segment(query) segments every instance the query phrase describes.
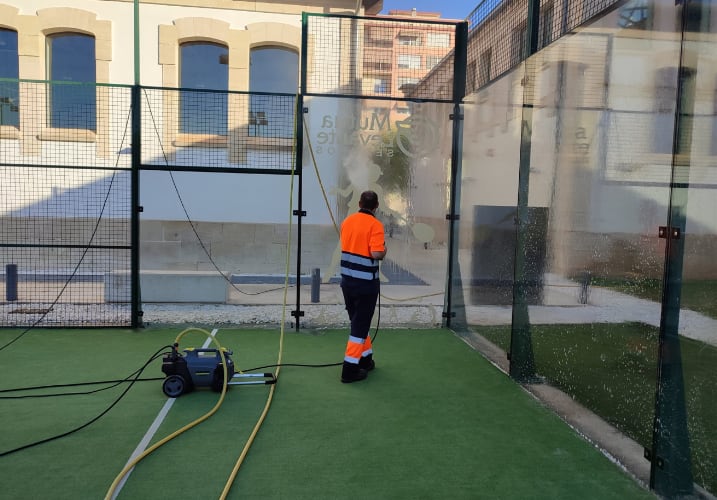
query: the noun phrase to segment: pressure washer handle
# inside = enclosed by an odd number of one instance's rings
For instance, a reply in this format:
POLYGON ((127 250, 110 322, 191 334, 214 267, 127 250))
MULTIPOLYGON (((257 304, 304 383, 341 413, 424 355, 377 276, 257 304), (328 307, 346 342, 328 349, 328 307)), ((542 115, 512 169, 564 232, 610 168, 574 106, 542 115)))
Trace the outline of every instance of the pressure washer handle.
POLYGON ((235 373, 232 378, 241 379, 263 378, 267 380, 256 381, 238 382, 230 382, 231 385, 271 385, 276 384, 277 380, 276 376, 272 373, 235 373))

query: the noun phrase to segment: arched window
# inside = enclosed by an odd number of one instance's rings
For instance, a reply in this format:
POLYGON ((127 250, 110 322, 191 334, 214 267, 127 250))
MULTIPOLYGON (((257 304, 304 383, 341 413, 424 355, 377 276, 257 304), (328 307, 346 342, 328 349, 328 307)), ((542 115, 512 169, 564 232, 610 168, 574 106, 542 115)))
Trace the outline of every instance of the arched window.
MULTIPOLYGON (((18 79, 18 41, 17 32, 9 29, 0 29, 0 78, 14 79, 18 79)), ((19 99, 18 82, 6 81, 0 81, 0 126, 5 125, 19 127, 19 99)))
POLYGON ((204 42, 188 42, 180 45, 180 75, 179 84, 181 88, 186 89, 217 90, 222 92, 205 92, 189 90, 182 90, 180 97, 180 132, 195 134, 227 135, 227 105, 228 75, 228 47, 214 43, 204 42))
MULTIPOLYGON (((250 92, 259 92, 288 93, 294 94, 298 93, 298 81, 299 61, 298 52, 278 47, 262 46, 251 50, 250 57, 250 92)), ((289 138, 294 136, 294 98, 290 96, 283 96, 261 95, 252 94, 250 104, 249 135, 261 137, 274 137, 289 138)))
POLYGON ((95 40, 93 36, 76 33, 59 33, 47 37, 47 69, 48 79, 52 81, 49 94, 49 127, 60 128, 96 130, 96 73, 95 40))

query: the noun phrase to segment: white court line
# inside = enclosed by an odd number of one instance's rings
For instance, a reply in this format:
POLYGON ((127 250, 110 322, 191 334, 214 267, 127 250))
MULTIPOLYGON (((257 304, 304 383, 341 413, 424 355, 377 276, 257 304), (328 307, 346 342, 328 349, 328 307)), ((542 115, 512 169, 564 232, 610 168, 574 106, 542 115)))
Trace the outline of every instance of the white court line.
MULTIPOLYGON (((177 398, 168 398, 163 407, 158 414, 140 442, 137 446, 125 465, 125 467, 145 451, 166 416, 177 398)), ((112 497, 113 500, 118 496, 123 486, 134 469, 134 467, 129 470, 118 484, 112 497)), ((202 348, 206 348, 211 344, 211 339, 207 338, 202 348)), ((210 336, 214 337, 218 331, 218 329, 213 329, 210 336)))

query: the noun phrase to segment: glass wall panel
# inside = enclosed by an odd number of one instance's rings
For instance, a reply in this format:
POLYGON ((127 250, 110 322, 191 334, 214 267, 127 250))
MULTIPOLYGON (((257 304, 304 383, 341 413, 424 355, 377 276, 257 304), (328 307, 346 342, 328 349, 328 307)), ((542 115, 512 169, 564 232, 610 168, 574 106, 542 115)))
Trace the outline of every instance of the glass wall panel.
MULTIPOLYGON (((717 253, 717 194, 717 159, 715 145, 717 122, 717 9, 713 2, 693 2, 686 12, 682 62, 683 69, 681 81, 679 130, 674 168, 673 211, 683 216, 674 217, 670 225, 679 228, 684 237, 673 242, 683 241, 682 255, 675 255, 675 259, 681 259, 681 279, 666 300, 679 304, 679 340, 682 362, 692 475, 694 482, 712 493, 717 494, 717 382, 715 375, 717 363, 717 265, 714 258, 717 253)), ((676 250, 680 250, 680 245, 674 245, 676 250)))
POLYGON ((546 171, 548 178, 530 176, 531 205, 547 205, 548 217, 542 308, 531 309, 530 320, 537 373, 647 449, 651 448, 665 245, 658 228, 668 219, 670 147, 663 151, 665 137, 672 137, 674 121, 659 119, 675 108, 667 88, 676 89, 675 71, 679 58, 679 38, 674 32, 676 13, 672 6, 651 10, 653 31, 646 30, 644 24, 622 27, 618 10, 558 41, 536 56, 536 91, 533 130, 547 132, 540 140, 533 136, 531 170, 546 171))
POLYGON ((479 88, 465 99, 465 129, 462 148, 460 259, 477 262, 461 272, 463 285, 471 299, 465 308, 470 337, 490 354, 497 347, 511 354, 515 363, 515 338, 529 339, 529 348, 520 354, 534 363, 535 373, 605 419, 645 448, 652 459, 650 484, 660 495, 673 496, 692 493, 693 482, 713 493, 717 487, 716 407, 711 396, 717 388, 709 368, 716 362, 715 284, 714 261, 716 240, 715 162, 717 82, 714 29, 717 19, 711 2, 630 2, 557 41, 503 77, 479 88), (496 99, 495 90, 511 81, 520 80, 516 103, 529 105, 517 114, 525 123, 512 129, 512 143, 501 145, 490 132, 501 124, 492 114, 505 100, 496 99), (471 205, 483 205, 498 194, 512 199, 502 220, 506 244, 499 248, 482 246, 488 232, 484 227, 485 207, 470 214, 471 205), (513 302, 517 282, 526 285, 528 328, 523 328, 520 304, 513 302), (481 264, 493 258, 504 263, 491 265, 492 281, 481 275, 481 264), (526 184, 520 176, 521 152, 530 158, 526 184), (499 189, 499 171, 508 172, 508 189, 499 189), (526 195, 527 213, 520 213, 526 195), (503 282, 510 290, 498 293, 503 282), (471 201, 486 186, 477 202, 471 201))
MULTIPOLYGON (((704 32, 700 38, 703 72, 690 72, 701 104, 684 114, 693 134, 688 136, 684 124, 675 135, 680 59, 679 7, 670 2, 650 2, 645 22, 624 26, 618 9, 546 47, 521 66, 466 96, 462 153, 460 243, 461 277, 467 298, 466 316, 470 337, 487 349, 499 348, 515 357, 515 338, 529 341, 522 355, 529 359, 539 379, 557 387, 646 448, 652 449, 666 246, 663 228, 669 217, 673 135, 676 139, 677 164, 684 148, 701 148, 702 154, 710 156, 716 82, 712 47, 706 48, 704 32), (523 328, 520 309, 514 302, 514 277, 524 286, 528 328, 523 328), (520 178, 521 156, 530 160, 520 178)), ((708 214, 715 214, 714 200, 702 184, 694 219, 687 215, 687 224, 699 226, 699 237, 694 236, 694 257, 686 255, 692 248, 685 239, 685 265, 704 281, 696 293, 705 302, 714 302, 714 293, 709 287, 710 265, 703 256, 714 255, 708 214)), ((710 383, 693 380, 686 365, 687 406, 702 405, 699 413, 688 413, 691 432, 715 435, 703 415, 714 417, 714 409, 705 407, 706 398, 689 398, 689 391, 703 391, 710 383)), ((716 447, 707 441, 700 452, 705 464, 716 447)), ((701 159, 700 175, 705 176, 710 159, 701 159)), ((683 333, 683 346, 697 335, 683 333)), ((700 354, 709 353, 712 345, 702 346, 700 354)))
POLYGON ((523 67, 518 68, 466 97, 464 106, 462 164, 460 187, 458 264, 465 303, 465 317, 468 325, 483 325, 500 326, 502 332, 510 332, 516 233, 515 224, 518 190, 518 179, 520 156, 520 133, 522 92, 521 81, 523 67))
MULTIPOLYGON (((145 304, 173 302, 229 304, 281 304, 286 272, 290 273, 292 289, 296 281, 296 218, 291 215, 291 177, 287 175, 246 175, 231 173, 144 171, 141 175, 140 199, 142 204, 140 246, 142 300, 145 304), (171 283, 173 279, 181 286, 172 288, 171 283), (290 224, 292 233, 289 241, 290 224)), ((290 307, 295 298, 289 291, 288 303, 290 307)))
POLYGON ((379 196, 378 218, 384 223, 388 253, 381 265, 381 293, 382 321, 396 321, 427 326, 441 324, 447 262, 449 174, 450 139, 442 140, 442 134, 450 134, 451 104, 411 103, 383 100, 359 100, 342 98, 312 97, 306 100, 303 170, 303 204, 307 214, 302 227, 302 270, 319 269, 322 283, 321 300, 342 302, 339 267, 340 251, 338 236, 340 224, 347 215, 357 210, 360 193, 368 189, 376 191, 379 196))

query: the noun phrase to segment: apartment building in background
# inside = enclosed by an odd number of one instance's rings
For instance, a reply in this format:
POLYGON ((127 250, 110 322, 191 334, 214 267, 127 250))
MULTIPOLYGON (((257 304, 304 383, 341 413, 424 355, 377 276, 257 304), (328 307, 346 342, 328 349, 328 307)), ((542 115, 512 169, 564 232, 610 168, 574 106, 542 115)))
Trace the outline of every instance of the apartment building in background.
MULTIPOLYGON (((363 53, 363 95, 374 95, 379 97, 404 98, 409 96, 411 92, 427 74, 437 67, 446 56, 452 53, 455 42, 455 24, 433 24, 428 31, 425 23, 419 26, 408 22, 387 23, 386 19, 426 21, 460 21, 442 19, 440 12, 423 12, 414 10, 390 10, 388 14, 376 16, 380 21, 375 22, 367 21, 364 26, 363 53)), ((402 118, 409 114, 409 105, 405 102, 393 102, 387 101, 385 106, 390 106, 392 118, 402 118)))

